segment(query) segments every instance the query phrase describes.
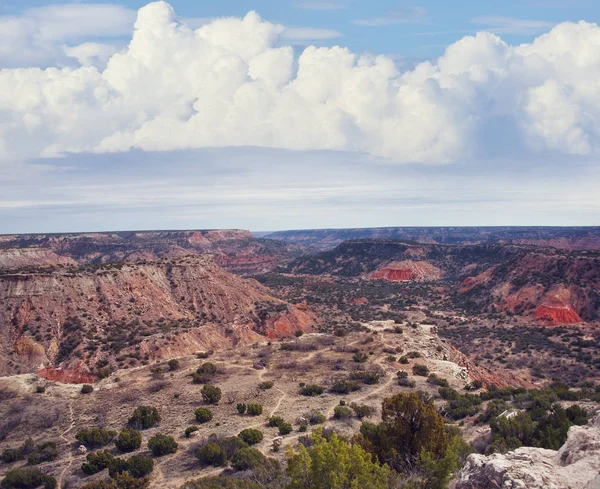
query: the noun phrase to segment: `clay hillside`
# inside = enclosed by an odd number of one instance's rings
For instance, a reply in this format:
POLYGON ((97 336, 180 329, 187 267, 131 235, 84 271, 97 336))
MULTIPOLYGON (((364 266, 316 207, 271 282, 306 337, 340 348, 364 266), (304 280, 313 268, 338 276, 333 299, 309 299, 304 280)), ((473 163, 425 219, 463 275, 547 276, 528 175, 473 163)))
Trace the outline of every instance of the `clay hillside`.
POLYGON ((316 250, 326 250, 331 249, 345 241, 355 239, 387 239, 416 241, 421 243, 462 245, 495 242, 515 244, 527 244, 553 247, 570 250, 595 250, 600 249, 600 227, 499 227, 398 227, 343 229, 293 230, 262 234, 266 237, 290 243, 303 245, 316 250))
POLYGON ((299 258, 288 264, 283 271, 294 274, 326 275, 339 277, 404 282, 414 281, 436 283, 443 287, 454 308, 477 313, 494 312, 522 315, 553 324, 570 324, 597 320, 600 313, 600 253, 596 251, 567 251, 554 248, 525 245, 488 244, 464 246, 431 245, 389 240, 353 240, 344 243, 332 250, 299 258))
POLYGON ((62 264, 105 263, 173 258, 211 253, 218 264, 231 271, 238 273, 250 272, 254 273, 270 269, 289 256, 299 255, 303 247, 274 240, 254 238, 249 231, 239 230, 199 230, 195 231, 154 231, 58 234, 0 235, 0 269, 62 264))
POLYGON ((265 336, 274 337, 293 334, 296 330, 309 330, 316 324, 312 315, 273 297, 267 289, 253 280, 246 280, 223 269, 209 256, 192 257, 153 261, 111 264, 54 266, 45 268, 8 270, 0 273, 0 373, 5 374, 39 371, 45 377, 63 381, 89 381, 117 367, 131 367, 166 357, 178 356, 199 350, 247 344, 265 336))

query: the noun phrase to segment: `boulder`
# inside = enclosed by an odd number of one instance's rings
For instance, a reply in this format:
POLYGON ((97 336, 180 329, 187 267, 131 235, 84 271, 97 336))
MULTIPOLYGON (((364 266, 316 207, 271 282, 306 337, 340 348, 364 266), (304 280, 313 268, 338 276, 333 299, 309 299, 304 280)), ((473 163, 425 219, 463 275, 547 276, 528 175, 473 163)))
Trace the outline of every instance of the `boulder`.
POLYGON ((459 473, 456 489, 481 489, 485 488, 512 489, 595 489, 600 481, 598 477, 600 470, 600 416, 596 416, 587 426, 574 426, 569 429, 567 441, 560 450, 556 451, 530 447, 523 447, 505 454, 493 454, 489 456, 474 454, 469 456, 465 465, 459 473))

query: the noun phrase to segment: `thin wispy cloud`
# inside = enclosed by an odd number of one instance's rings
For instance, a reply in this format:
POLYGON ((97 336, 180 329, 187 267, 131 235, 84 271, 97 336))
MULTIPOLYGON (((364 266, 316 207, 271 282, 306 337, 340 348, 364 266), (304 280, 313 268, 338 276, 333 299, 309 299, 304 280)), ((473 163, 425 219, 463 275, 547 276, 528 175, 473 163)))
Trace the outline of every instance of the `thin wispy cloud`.
POLYGON ((297 8, 307 10, 340 10, 346 8, 346 4, 339 1, 315 0, 296 1, 293 5, 297 8))
POLYGON ((551 29, 554 24, 550 22, 538 20, 520 19, 511 17, 499 16, 479 16, 471 19, 471 24, 482 26, 487 31, 499 34, 528 35, 534 35, 551 29))
POLYGON ((388 9, 384 16, 356 19, 352 21, 353 24, 362 26, 379 27, 398 24, 423 23, 426 19, 428 12, 425 8, 418 6, 411 7, 388 9))
POLYGON ((291 41, 313 41, 335 39, 343 36, 343 34, 336 30, 310 27, 287 27, 282 34, 282 38, 291 41))

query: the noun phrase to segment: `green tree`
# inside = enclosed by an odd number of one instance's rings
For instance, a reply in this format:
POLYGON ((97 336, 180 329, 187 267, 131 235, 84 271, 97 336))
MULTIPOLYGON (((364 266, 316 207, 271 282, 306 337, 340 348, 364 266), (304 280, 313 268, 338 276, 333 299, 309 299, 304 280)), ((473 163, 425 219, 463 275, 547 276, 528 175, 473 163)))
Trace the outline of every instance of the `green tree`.
POLYGON ((141 445, 142 441, 142 436, 140 432, 134 429, 130 428, 126 428, 120 432, 118 436, 115 440, 115 445, 118 450, 124 453, 131 452, 138 449, 141 445))
POLYGON ((157 457, 163 456, 177 451, 178 445, 175 441, 173 437, 165 435, 159 433, 152 437, 148 442, 148 447, 152 452, 153 455, 157 457))
POLYGON ((131 418, 129 419, 128 424, 130 427, 139 430, 144 430, 152 427, 161 421, 161 417, 158 411, 155 407, 147 406, 140 406, 135 409, 133 414, 131 418))
POLYGON ((202 446, 197 450, 196 455, 199 460, 206 465, 221 466, 225 465, 227 461, 227 455, 224 449, 215 443, 209 443, 202 446))
POLYGON ((311 437, 312 446, 310 448, 300 445, 297 452, 290 451, 287 455, 287 472, 292 481, 284 489, 388 489, 392 478, 390 469, 386 466, 381 466, 372 461, 372 456, 357 444, 350 444, 342 440, 334 433, 327 440, 323 437, 320 428, 311 437))
POLYGON ((207 384, 202 387, 201 393, 203 400, 208 404, 217 405, 221 398, 222 393, 220 388, 207 384))
POLYGON ((78 442, 89 448, 97 448, 102 447, 111 443, 117 434, 115 431, 94 427, 78 431, 75 437, 78 442))
POLYGON ((56 489, 56 479, 53 477, 45 474, 36 468, 24 467, 22 468, 16 468, 8 471, 0 484, 1 489, 36 489, 43 485, 44 489, 56 489))
POLYGON ((267 459, 260 451, 254 448, 248 448, 242 448, 234 453, 231 460, 231 464, 234 469, 239 471, 248 470, 252 470, 266 463, 267 459))
POLYGON ((237 436, 248 445, 253 445, 258 443, 263 440, 263 433, 256 429, 248 428, 241 431, 237 436))
POLYGON ((212 411, 206 408, 198 408, 195 412, 195 417, 197 421, 201 424, 206 423, 213 419, 213 415, 212 411))

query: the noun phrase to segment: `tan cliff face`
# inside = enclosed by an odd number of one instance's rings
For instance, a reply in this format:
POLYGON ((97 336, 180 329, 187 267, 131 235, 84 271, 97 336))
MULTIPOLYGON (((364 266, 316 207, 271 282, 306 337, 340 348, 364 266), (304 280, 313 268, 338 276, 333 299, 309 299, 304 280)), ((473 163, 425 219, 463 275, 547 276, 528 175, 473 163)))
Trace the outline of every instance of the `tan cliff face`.
POLYGON ((94 263, 110 263, 177 258, 193 255, 198 256, 211 253, 218 264, 231 271, 238 273, 255 273, 270 270, 291 256, 298 255, 301 247, 267 239, 255 239, 249 231, 241 230, 199 230, 197 231, 164 231, 30 235, 10 235, 0 236, 0 269, 8 269, 94 263))
MULTIPOLYGON (((61 367, 68 370, 77 370, 79 377, 93 374, 98 361, 108 359, 111 363, 117 358, 127 366, 163 355, 188 354, 203 348, 259 341, 259 338, 288 336, 298 330, 309 331, 315 324, 315 317, 308 311, 303 311, 273 297, 268 290, 253 280, 247 280, 227 272, 208 257, 188 257, 174 260, 85 267, 75 270, 60 268, 43 272, 6 272, 0 276, 0 338, 1 342, 0 373, 35 370, 44 367, 61 367)), ((59 374, 46 371, 50 377, 70 374, 59 374)))

